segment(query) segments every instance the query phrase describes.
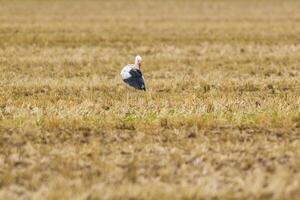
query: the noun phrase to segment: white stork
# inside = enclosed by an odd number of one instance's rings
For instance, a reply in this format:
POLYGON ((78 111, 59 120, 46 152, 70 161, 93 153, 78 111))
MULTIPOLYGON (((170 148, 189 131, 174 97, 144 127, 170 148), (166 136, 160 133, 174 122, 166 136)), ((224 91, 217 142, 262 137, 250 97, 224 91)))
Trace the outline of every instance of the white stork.
POLYGON ((142 60, 141 56, 137 55, 135 58, 135 63, 133 64, 129 64, 123 67, 121 74, 122 80, 127 84, 136 89, 142 90, 146 90, 144 80, 144 78, 141 71, 140 70, 142 60))

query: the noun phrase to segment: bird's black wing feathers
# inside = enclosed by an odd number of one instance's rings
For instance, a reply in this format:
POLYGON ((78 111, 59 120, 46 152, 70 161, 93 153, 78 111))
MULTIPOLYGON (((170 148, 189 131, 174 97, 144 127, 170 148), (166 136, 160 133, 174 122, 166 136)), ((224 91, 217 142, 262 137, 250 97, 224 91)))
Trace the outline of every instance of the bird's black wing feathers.
POLYGON ((147 90, 145 88, 145 86, 142 74, 140 70, 136 69, 133 69, 129 71, 129 72, 131 76, 130 78, 124 80, 124 82, 137 89, 143 90, 147 90))
POLYGON ((142 74, 140 70, 138 69, 133 69, 128 72, 130 73, 132 77, 138 78, 142 78, 142 74))

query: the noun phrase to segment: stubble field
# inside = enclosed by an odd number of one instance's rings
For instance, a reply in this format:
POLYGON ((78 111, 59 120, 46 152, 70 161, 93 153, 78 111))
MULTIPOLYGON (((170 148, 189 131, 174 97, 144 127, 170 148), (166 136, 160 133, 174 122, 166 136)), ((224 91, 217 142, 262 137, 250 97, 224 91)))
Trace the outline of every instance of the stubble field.
POLYGON ((212 1, 181 0, 151 1, 142 0, 82 1, 58 0, 50 1, 26 0, 0 1, 0 199, 297 199, 300 195, 300 3, 295 0, 246 1, 242 0, 212 1), (143 56, 143 70, 147 92, 136 91, 124 85, 118 75, 123 65, 132 63, 136 54, 143 56))

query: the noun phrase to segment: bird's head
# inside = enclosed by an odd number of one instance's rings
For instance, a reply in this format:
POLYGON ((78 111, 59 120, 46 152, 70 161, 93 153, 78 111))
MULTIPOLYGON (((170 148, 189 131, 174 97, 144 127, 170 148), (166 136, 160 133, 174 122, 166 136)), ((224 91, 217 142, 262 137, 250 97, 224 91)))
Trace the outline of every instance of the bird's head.
POLYGON ((135 58, 135 66, 139 69, 140 69, 142 61, 142 59, 140 55, 137 55, 135 58))

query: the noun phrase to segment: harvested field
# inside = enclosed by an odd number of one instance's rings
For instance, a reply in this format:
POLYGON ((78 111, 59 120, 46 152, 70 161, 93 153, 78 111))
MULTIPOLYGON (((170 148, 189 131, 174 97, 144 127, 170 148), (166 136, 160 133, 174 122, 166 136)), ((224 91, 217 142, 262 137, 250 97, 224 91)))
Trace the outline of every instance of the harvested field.
POLYGON ((0 0, 0 199, 299 199, 300 193, 300 0, 264 0, 260 1, 230 0, 186 0, 147 1, 143 0, 82 1, 58 0, 49 1, 41 0, 0 0), (123 84, 119 74, 123 65, 132 63, 136 54, 143 56, 142 70, 145 77, 147 92, 137 91, 123 84))

